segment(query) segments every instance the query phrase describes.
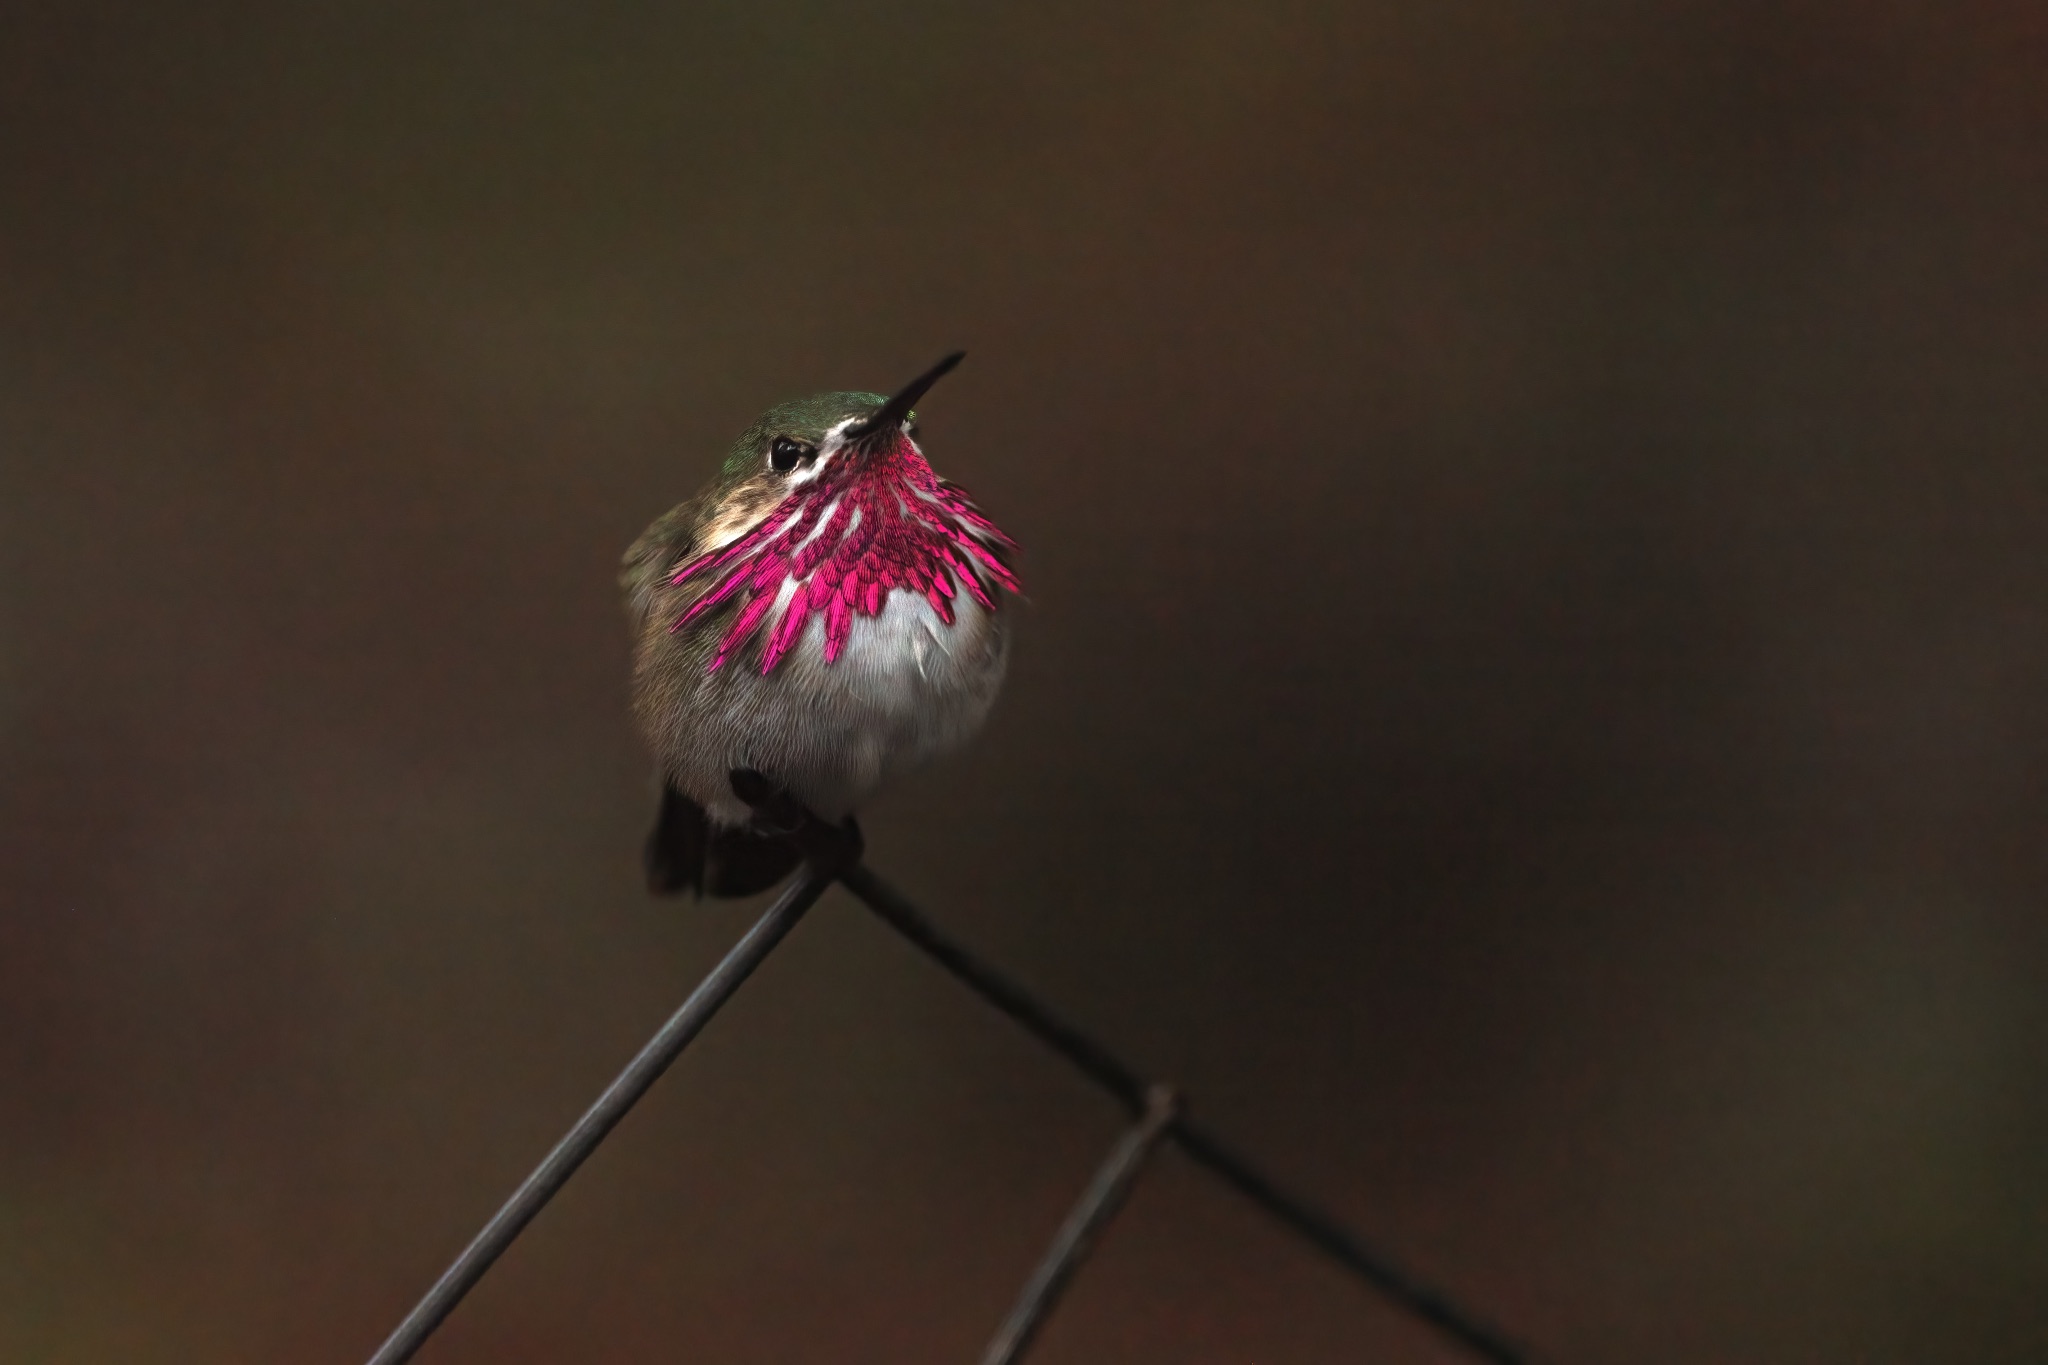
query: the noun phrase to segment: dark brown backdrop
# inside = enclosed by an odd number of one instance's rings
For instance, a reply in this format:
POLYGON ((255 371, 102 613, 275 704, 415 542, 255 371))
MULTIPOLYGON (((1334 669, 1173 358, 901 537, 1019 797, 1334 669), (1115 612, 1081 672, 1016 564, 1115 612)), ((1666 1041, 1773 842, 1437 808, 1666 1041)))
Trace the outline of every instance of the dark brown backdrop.
MULTIPOLYGON (((615 555, 768 402, 819 387, 890 387, 957 344, 972 357, 925 405, 930 448, 1028 547, 1016 671, 984 741, 869 812, 873 858, 968 937, 1197 1096, 1207 1115, 1381 1239, 1570 1362, 2038 1361, 2048 1354, 2048 931, 2048 626, 2044 24, 2038 5, 1834 3, 678 6, 494 3, 8 7, 0 35, 0 1360, 86 1363, 356 1361, 746 920, 747 910, 650 903, 636 885, 647 770, 625 718, 615 555)), ((938 1362, 970 1359, 1116 1125, 1112 1111, 838 899, 823 907, 450 1323, 434 1362, 938 1362)), ((1449 1353, 1173 1160, 1144 1189, 1042 1347, 1052 1362, 1446 1362, 1449 1353)))

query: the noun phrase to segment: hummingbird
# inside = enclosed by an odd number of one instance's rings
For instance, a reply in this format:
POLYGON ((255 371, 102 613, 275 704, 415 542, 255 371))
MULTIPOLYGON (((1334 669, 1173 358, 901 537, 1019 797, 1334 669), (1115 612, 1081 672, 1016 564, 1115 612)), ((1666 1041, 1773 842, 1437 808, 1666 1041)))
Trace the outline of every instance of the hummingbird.
POLYGON ((1017 546, 954 484, 936 475, 920 447, 914 404, 965 356, 956 351, 895 393, 827 392, 771 407, 737 438, 717 475, 697 495, 658 518, 624 555, 620 581, 636 639, 631 688, 635 719, 659 767, 663 792, 644 858, 652 892, 744 896, 779 882, 801 857, 759 793, 798 803, 830 822, 850 820, 857 804, 887 781, 966 743, 983 725, 1003 678, 1009 647, 1003 595, 1020 591, 1010 561, 1017 546))

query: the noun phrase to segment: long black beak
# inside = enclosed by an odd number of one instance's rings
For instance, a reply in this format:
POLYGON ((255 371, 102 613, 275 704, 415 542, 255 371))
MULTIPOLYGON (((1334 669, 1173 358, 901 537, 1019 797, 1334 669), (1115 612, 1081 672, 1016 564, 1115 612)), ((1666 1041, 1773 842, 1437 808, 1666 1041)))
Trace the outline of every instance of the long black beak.
POLYGON ((955 351, 900 390, 864 421, 846 429, 844 439, 850 443, 861 441, 879 433, 896 431, 911 412, 916 402, 940 379, 956 367, 964 357, 965 351, 955 351))

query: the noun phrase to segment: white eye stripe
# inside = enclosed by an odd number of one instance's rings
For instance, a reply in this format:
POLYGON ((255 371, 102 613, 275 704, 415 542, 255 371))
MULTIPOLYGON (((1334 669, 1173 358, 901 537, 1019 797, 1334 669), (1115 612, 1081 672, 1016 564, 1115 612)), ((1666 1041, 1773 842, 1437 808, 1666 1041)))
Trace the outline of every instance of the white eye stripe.
MULTIPOLYGON (((828 431, 816 447, 813 456, 785 474, 786 486, 798 487, 818 477, 843 444, 842 437, 844 429, 857 419, 849 418, 843 420, 828 431)), ((771 450, 769 467, 773 467, 771 450)))
POLYGON ((807 483, 816 478, 829 461, 829 455, 821 450, 813 459, 800 464, 783 475, 787 487, 797 487, 807 483))
MULTIPOLYGON (((837 454, 847 447, 845 436, 848 429, 865 420, 857 415, 844 418, 827 429, 817 446, 815 455, 788 471, 773 471, 782 475, 787 487, 798 487, 816 478, 837 454)), ((766 458, 769 469, 774 470, 772 448, 766 458)), ((911 438, 912 449, 922 452, 915 439, 911 438)))
POLYGON ((845 444, 845 431, 863 419, 857 416, 850 416, 840 420, 827 430, 820 444, 821 455, 834 453, 845 444))

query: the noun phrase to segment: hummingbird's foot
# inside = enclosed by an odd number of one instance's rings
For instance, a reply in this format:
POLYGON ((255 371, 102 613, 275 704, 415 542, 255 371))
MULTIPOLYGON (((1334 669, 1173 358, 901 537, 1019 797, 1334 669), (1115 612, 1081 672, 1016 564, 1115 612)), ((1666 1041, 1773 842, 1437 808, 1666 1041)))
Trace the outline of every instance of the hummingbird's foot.
POLYGON ((649 889, 658 896, 684 892, 721 898, 752 896, 771 887, 793 871, 807 852, 791 834, 749 827, 713 828, 703 808, 669 783, 664 783, 660 808, 646 845, 645 864, 649 889))
POLYGON ((859 861, 864 851, 864 840, 855 820, 850 816, 838 826, 828 825, 784 787, 757 770, 744 768, 731 770, 728 777, 735 794, 754 811, 749 830, 801 849, 803 856, 821 867, 844 868, 859 861))
POLYGON ((729 781, 735 794, 753 810, 751 827, 764 834, 774 836, 794 836, 814 817, 786 788, 757 770, 737 767, 729 772, 729 781))

